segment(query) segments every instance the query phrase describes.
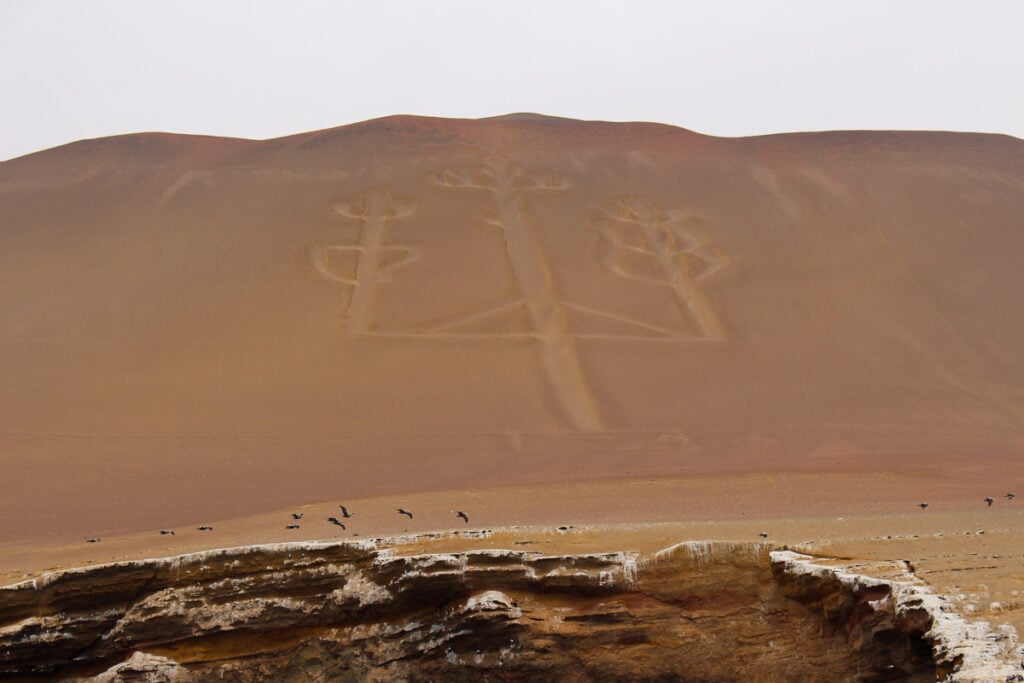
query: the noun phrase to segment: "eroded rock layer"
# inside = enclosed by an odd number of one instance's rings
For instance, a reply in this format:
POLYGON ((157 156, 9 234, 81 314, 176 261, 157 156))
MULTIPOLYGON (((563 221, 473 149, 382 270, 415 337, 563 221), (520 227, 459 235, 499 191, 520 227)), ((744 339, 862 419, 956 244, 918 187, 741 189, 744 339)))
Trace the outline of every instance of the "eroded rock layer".
POLYGON ((426 680, 649 679, 670 680, 933 680, 937 672, 971 680, 964 667, 995 666, 999 648, 964 650, 971 637, 992 643, 988 633, 955 628, 962 623, 908 573, 896 582, 857 576, 789 552, 772 552, 769 544, 683 543, 646 557, 631 552, 556 556, 512 550, 480 550, 449 554, 401 555, 398 547, 367 541, 356 543, 299 543, 231 549, 57 572, 0 589, 0 671, 4 676, 122 681, 275 680, 426 680))

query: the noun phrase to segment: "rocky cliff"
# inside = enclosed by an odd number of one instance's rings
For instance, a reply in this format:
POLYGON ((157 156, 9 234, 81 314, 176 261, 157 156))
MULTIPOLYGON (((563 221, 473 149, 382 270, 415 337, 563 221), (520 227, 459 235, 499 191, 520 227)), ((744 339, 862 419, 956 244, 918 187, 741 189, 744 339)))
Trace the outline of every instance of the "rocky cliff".
POLYGON ((0 589, 0 679, 129 681, 272 680, 806 680, 1003 680, 1016 671, 1009 661, 1016 635, 962 622, 901 563, 889 566, 887 578, 870 578, 852 568, 757 544, 688 542, 646 556, 630 552, 558 556, 505 549, 410 555, 394 540, 339 543, 299 543, 237 548, 55 572, 0 589))

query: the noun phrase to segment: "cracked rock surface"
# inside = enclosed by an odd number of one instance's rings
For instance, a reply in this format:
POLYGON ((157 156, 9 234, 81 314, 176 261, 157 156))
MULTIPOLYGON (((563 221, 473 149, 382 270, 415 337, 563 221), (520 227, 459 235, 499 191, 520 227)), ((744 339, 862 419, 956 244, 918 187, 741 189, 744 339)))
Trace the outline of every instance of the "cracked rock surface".
POLYGON ((1000 639, 951 613, 905 566, 897 578, 875 579, 792 552, 773 552, 767 543, 687 542, 647 555, 631 552, 559 555, 503 549, 408 555, 370 540, 356 543, 299 543, 237 548, 55 572, 0 589, 0 670, 4 678, 116 681, 289 680, 538 680, 678 679, 687 680, 933 680, 938 676, 977 681, 972 671, 999 676, 1016 638, 1000 639))

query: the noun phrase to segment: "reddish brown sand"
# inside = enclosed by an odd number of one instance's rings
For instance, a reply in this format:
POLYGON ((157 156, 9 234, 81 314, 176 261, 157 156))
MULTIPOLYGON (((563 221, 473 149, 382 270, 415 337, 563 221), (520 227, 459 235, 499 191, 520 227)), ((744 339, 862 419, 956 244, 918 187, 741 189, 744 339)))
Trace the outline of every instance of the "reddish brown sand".
MULTIPOLYGON (((453 508, 469 512, 472 526, 603 525, 580 537, 597 546, 651 546, 691 538, 768 538, 825 553, 912 559, 925 578, 953 593, 996 595, 1009 622, 1024 584, 1021 500, 1002 498, 1024 486, 1024 142, 1003 136, 942 133, 850 132, 723 140, 661 125, 583 122, 522 115, 477 121, 397 117, 265 142, 147 134, 80 142, 0 164, 0 579, 13 580, 45 568, 256 542, 345 536, 322 520, 344 502, 358 512, 345 535, 371 536, 453 527, 453 508), (291 510, 307 512, 297 531, 285 531, 291 510), (393 511, 400 506, 415 511, 412 522, 393 511)), ((577 537, 518 529, 506 538, 558 547, 571 547, 577 537)))

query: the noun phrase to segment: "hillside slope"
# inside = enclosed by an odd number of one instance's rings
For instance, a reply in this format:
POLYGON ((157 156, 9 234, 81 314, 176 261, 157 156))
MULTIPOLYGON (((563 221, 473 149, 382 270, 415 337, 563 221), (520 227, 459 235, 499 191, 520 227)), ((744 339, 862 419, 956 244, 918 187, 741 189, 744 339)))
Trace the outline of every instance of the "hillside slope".
POLYGON ((0 163, 0 537, 14 541, 130 531, 331 498, 580 478, 645 477, 729 471, 969 467, 980 456, 1015 462, 1024 447, 1024 141, 998 135, 848 131, 724 140, 658 124, 589 122, 515 115, 474 121, 395 117, 263 142, 145 133, 76 143, 0 163))

